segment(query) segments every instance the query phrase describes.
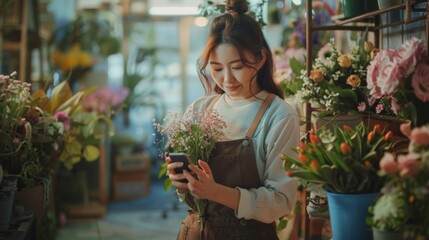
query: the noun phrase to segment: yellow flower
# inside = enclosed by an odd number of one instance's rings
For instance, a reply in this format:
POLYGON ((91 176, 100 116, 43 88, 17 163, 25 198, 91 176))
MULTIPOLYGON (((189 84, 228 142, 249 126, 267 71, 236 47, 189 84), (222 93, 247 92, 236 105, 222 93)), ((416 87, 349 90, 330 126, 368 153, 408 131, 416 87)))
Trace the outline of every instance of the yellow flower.
POLYGON ((349 56, 344 54, 342 55, 340 55, 337 60, 340 66, 344 68, 349 68, 351 65, 351 61, 349 56))
POLYGON ((324 77, 323 72, 321 69, 315 69, 317 70, 312 70, 310 73, 310 74, 309 78, 313 80, 314 82, 319 83, 323 80, 324 77))
POLYGON ((360 76, 352 74, 354 75, 351 75, 347 78, 346 83, 353 87, 357 87, 360 86, 361 82, 360 76))

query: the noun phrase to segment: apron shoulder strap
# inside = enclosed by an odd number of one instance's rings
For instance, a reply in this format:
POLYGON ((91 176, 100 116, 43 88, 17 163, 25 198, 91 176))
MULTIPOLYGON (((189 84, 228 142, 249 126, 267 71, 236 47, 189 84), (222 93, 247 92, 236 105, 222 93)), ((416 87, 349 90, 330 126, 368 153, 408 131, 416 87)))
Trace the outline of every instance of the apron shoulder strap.
POLYGON ((248 138, 251 138, 253 135, 263 115, 268 107, 275 97, 277 95, 271 94, 269 94, 264 101, 256 115, 251 125, 246 134, 247 139, 248 138))
POLYGON ((222 95, 223 94, 219 94, 213 98, 209 104, 206 109, 209 110, 212 108, 217 101, 222 95))

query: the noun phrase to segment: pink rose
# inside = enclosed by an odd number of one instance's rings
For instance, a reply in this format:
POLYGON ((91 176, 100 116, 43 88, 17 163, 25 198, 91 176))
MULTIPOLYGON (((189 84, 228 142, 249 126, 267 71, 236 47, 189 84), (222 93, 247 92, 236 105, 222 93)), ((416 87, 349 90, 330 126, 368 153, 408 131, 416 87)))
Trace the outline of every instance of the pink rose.
POLYGON ((429 101, 429 80, 428 75, 429 77, 429 65, 428 65, 424 63, 419 63, 417 66, 415 71, 412 77, 412 86, 414 90, 415 96, 421 100, 421 101, 425 102, 429 101))
POLYGON ((386 152, 383 157, 380 161, 380 169, 386 173, 387 174, 392 174, 396 173, 399 169, 398 167, 398 163, 395 160, 395 158, 393 154, 386 152))
POLYGON ((380 93, 380 89, 377 84, 377 78, 379 70, 379 66, 380 64, 381 58, 377 57, 381 54, 378 54, 370 63, 367 69, 367 87, 370 91, 371 96, 374 96, 375 98, 379 98, 383 95, 380 93))
POLYGON ((396 60, 391 61, 387 58, 385 58, 381 63, 380 65, 378 77, 377 82, 377 84, 380 88, 381 94, 384 95, 388 95, 396 91, 397 87, 398 87, 400 82, 400 78, 398 78, 399 72, 399 68, 397 63, 396 60))
POLYGON ((407 76, 413 72, 416 65, 418 61, 422 56, 425 52, 425 47, 423 42, 421 39, 413 38, 412 39, 405 41, 396 52, 397 54, 397 58, 399 66, 405 77, 406 76, 407 76))
POLYGON ((418 160, 419 156, 419 155, 415 153, 411 153, 407 155, 399 155, 398 158, 398 163, 400 174, 400 176, 405 177, 413 176, 419 171, 421 166, 421 162, 418 160))
POLYGON ((420 146, 429 146, 429 125, 426 125, 419 128, 414 128, 411 132, 411 140, 415 145, 420 146))

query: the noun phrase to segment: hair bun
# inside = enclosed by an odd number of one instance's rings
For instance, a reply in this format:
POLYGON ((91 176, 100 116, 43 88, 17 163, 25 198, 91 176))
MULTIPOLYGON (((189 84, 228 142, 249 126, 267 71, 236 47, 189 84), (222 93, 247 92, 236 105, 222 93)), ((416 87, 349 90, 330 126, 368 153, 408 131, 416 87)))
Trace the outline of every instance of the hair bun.
POLYGON ((226 3, 226 11, 230 12, 245 13, 248 11, 248 4, 246 0, 227 0, 226 3))

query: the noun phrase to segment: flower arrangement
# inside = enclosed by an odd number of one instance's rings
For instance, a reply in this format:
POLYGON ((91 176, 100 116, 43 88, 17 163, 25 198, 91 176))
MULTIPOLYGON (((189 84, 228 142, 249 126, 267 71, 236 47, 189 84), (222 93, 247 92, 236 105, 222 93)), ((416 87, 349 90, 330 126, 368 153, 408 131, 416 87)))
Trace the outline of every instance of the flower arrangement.
POLYGON ((334 132, 326 128, 322 128, 317 134, 313 132, 309 132, 309 143, 302 142, 300 147, 294 150, 298 153, 298 159, 284 155, 281 156, 285 163, 286 174, 291 177, 295 177, 301 180, 304 185, 311 184, 315 184, 330 192, 343 193, 370 193, 379 191, 384 181, 384 177, 379 176, 377 173, 379 169, 379 162, 384 152, 391 149, 393 133, 390 131, 386 132, 381 129, 380 125, 375 125, 373 129, 368 129, 362 122, 353 128, 346 125, 342 127, 336 126, 334 132))
POLYGON ((35 178, 49 178, 55 169, 55 156, 62 150, 64 134, 68 127, 68 118, 61 113, 51 114, 44 111, 37 106, 37 99, 33 98, 30 93, 30 84, 22 81, 13 79, 16 75, 16 71, 7 77, 0 74, 0 162, 1 174, 16 176, 23 180, 25 185, 34 185, 36 182, 35 178))
MULTIPOLYGON (((185 152, 193 163, 197 165, 197 160, 209 161, 210 156, 216 145, 217 141, 221 140, 224 134, 223 129, 226 128, 226 123, 221 117, 217 111, 212 109, 201 112, 197 112, 190 109, 181 118, 179 113, 170 112, 164 120, 165 126, 154 122, 154 126, 158 132, 168 137, 166 150, 169 152, 185 152)), ((195 210, 199 213, 201 226, 204 226, 204 214, 207 203, 207 200, 194 197, 192 194, 188 194, 192 199, 192 201, 195 206, 195 210)), ((165 176, 167 172, 167 165, 164 163, 159 173, 159 177, 165 176)), ((168 178, 167 178, 164 185, 166 190, 172 186, 168 178)))
POLYGON ((298 42, 298 34, 291 34, 288 46, 288 48, 284 50, 274 50, 273 55, 274 62, 276 70, 274 74, 274 79, 277 85, 281 87, 286 97, 290 97, 295 95, 298 89, 300 89, 302 85, 302 79, 297 76, 301 76, 301 72, 305 67, 305 49, 300 46, 298 42))
POLYGON ((319 50, 318 57, 316 58, 309 76, 307 76, 307 72, 303 71, 300 77, 303 81, 302 87, 297 92, 296 96, 299 102, 308 102, 313 105, 335 114, 341 113, 345 113, 358 110, 358 104, 366 98, 366 83, 367 67, 371 59, 371 52, 373 48, 372 44, 367 41, 365 45, 361 40, 358 45, 353 47, 350 54, 344 54, 337 49, 332 38, 327 44, 319 50))
POLYGON ((429 235, 429 182, 428 178, 429 172, 429 124, 410 130, 410 123, 401 125, 401 131, 410 138, 408 150, 404 152, 396 153, 386 152, 380 162, 380 175, 387 176, 387 181, 382 190, 383 195, 379 197, 375 204, 370 210, 373 215, 369 219, 369 224, 378 229, 396 232, 401 232, 409 237, 417 237, 422 236, 425 240, 429 235))
POLYGON ((68 117, 70 124, 70 129, 64 133, 64 146, 58 158, 67 169, 72 169, 74 165, 78 163, 83 159, 87 161, 94 161, 98 159, 100 154, 98 145, 102 136, 106 131, 110 136, 114 135, 114 127, 110 117, 112 109, 118 110, 121 103, 126 96, 127 91, 118 90, 118 94, 114 91, 108 89, 93 87, 73 93, 68 83, 64 81, 53 88, 51 95, 48 97, 46 93, 43 89, 38 89, 33 95, 33 97, 39 99, 38 103, 39 107, 48 113, 55 114, 62 113, 68 117), (109 100, 105 99, 109 94, 109 100), (107 130, 103 127, 107 125, 107 130))
POLYGON ((426 113, 417 114, 417 108, 424 108, 428 106, 429 98, 429 82, 427 76, 429 72, 429 67, 427 51, 424 43, 421 39, 413 38, 406 41, 396 50, 390 49, 381 49, 375 57, 370 63, 367 74, 368 88, 372 97, 370 100, 373 101, 384 98, 390 99, 392 108, 394 114, 403 119, 411 120, 414 124, 419 126, 429 122, 429 118, 426 113))

